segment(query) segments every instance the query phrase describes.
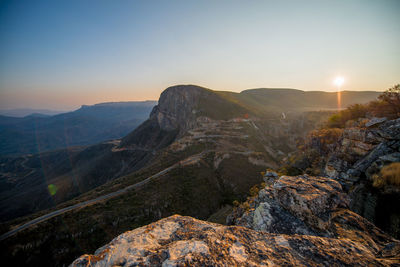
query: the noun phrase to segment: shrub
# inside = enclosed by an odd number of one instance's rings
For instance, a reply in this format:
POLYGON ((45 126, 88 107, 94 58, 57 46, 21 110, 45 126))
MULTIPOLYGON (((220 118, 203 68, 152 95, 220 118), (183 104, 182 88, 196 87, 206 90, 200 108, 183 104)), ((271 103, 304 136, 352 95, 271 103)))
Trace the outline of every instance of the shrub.
POLYGON ((344 128, 346 124, 346 122, 352 120, 357 120, 355 119, 366 117, 368 110, 368 105, 359 104, 350 105, 347 109, 343 110, 338 113, 331 116, 328 120, 327 126, 330 128, 344 128))
POLYGON ((379 100, 383 103, 384 103, 384 107, 383 111, 387 117, 391 118, 395 118, 400 117, 400 84, 398 84, 390 88, 378 97, 379 100))
POLYGON ((392 163, 382 168, 379 174, 373 176, 373 186, 379 188, 380 188, 386 185, 390 185, 395 186, 400 188, 400 162, 395 162, 397 163, 392 163))
POLYGON ((336 114, 332 115, 328 120, 327 127, 332 128, 344 128, 347 122, 351 120, 356 120, 360 118, 366 117, 368 114, 372 116, 379 117, 386 117, 390 119, 394 119, 400 117, 400 84, 398 84, 390 88, 381 94, 376 101, 372 101, 367 104, 358 104, 352 105, 336 114))
POLYGON ((305 147, 306 149, 313 148, 317 149, 320 153, 326 153, 330 152, 333 147, 334 144, 339 140, 342 135, 343 131, 343 129, 335 128, 329 128, 327 129, 323 129, 315 130, 310 132, 306 141, 305 147))
POLYGON ((391 88, 390 88, 378 97, 379 101, 374 101, 369 104, 369 109, 370 109, 373 116, 382 117, 386 117, 390 119, 394 119, 400 117, 400 85, 398 84, 391 88))
POLYGON ((251 197, 254 197, 258 195, 259 191, 265 187, 265 183, 261 183, 260 185, 254 185, 251 189, 250 187, 249 193, 251 197))

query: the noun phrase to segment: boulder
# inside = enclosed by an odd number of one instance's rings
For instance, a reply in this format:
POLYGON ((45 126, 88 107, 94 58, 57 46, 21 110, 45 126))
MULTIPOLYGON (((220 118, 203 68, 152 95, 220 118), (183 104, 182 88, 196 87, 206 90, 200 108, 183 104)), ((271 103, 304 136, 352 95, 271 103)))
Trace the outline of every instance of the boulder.
POLYGON ((235 210, 229 218, 228 223, 243 226, 254 230, 276 234, 317 236, 351 240, 369 248, 376 255, 383 252, 386 256, 392 252, 393 257, 400 257, 400 242, 386 234, 366 219, 348 209, 349 198, 342 190, 341 186, 336 180, 324 177, 314 177, 306 175, 300 176, 281 176, 275 183, 260 190, 258 196, 248 200, 250 208, 246 210, 240 207, 235 210), (389 253, 386 248, 393 246, 393 250, 389 253))

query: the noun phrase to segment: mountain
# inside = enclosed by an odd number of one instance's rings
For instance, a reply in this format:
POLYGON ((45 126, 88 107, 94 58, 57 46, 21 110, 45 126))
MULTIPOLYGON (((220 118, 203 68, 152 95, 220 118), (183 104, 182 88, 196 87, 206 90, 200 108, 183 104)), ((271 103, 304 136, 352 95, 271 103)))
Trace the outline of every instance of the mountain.
MULTIPOLYGON (((338 109, 338 96, 337 92, 305 91, 290 89, 250 89, 242 92, 235 97, 238 98, 243 102, 250 106, 259 110, 267 110, 272 108, 283 112, 293 110, 297 111, 300 110, 304 111, 308 110, 329 109, 338 109)), ((366 91, 342 91, 340 94, 340 102, 341 100, 340 108, 345 108, 353 104, 363 104, 375 99, 379 96, 380 92, 366 91)))
POLYGON ((39 114, 45 116, 51 116, 67 112, 65 111, 52 110, 44 109, 2 109, 4 110, 0 110, 0 115, 4 116, 15 117, 25 117, 34 114, 39 114))
MULTIPOLYGON (((296 149, 297 142, 304 140, 308 132, 320 126, 333 112, 320 110, 331 109, 334 104, 322 102, 310 107, 310 103, 291 105, 286 98, 277 98, 270 103, 266 101, 275 94, 281 94, 280 90, 264 89, 260 91, 266 97, 258 97, 249 92, 236 93, 215 91, 192 85, 181 85, 167 88, 161 95, 149 118, 133 131, 121 139, 109 141, 86 147, 76 147, 63 150, 12 158, 4 158, 0 163, 1 180, 0 203, 1 217, 4 221, 27 215, 2 224, 3 233, 13 229, 18 230, 4 237, 0 251, 5 252, 4 258, 15 263, 24 264, 59 265, 68 264, 76 257, 110 241, 113 237, 127 230, 147 224, 176 213, 202 219, 215 218, 217 214, 228 213, 233 201, 244 201, 253 186, 263 181, 260 172, 268 168, 278 168, 283 159, 296 149), (53 255, 43 261, 46 255, 53 255), (28 258, 22 255, 35 255, 28 258), (25 243, 33 238, 34 242, 25 243)), ((354 102, 365 97, 365 92, 354 92, 354 102)), ((285 90, 285 94, 299 94, 298 90, 285 90)), ((320 96, 311 97, 313 102, 318 103, 320 96)), ((376 93, 371 95, 371 100, 376 97, 376 93)), ((333 95, 321 91, 322 95, 333 95)))
POLYGON ((127 102, 103 103, 90 106, 83 106, 76 111, 49 116, 38 113, 34 113, 22 118, 0 116, 0 155, 17 155, 43 152, 73 146, 94 144, 106 140, 119 138, 130 132, 146 119, 151 110, 156 103, 155 101, 146 101, 144 102, 127 102))

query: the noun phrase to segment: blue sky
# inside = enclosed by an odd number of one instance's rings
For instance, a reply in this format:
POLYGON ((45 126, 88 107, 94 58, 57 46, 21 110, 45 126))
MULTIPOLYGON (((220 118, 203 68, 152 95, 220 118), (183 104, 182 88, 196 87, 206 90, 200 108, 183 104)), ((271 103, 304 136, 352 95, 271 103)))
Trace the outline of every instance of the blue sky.
POLYGON ((88 1, 32 1, 28 0, 0 1, 0 108, 30 107, 35 108, 70 109, 86 104, 110 101, 157 99, 162 89, 175 84, 196 84, 219 90, 241 91, 248 88, 267 87, 286 87, 307 90, 335 90, 332 81, 338 74, 346 78, 343 90, 383 90, 400 81, 400 0, 277 1, 88 1))

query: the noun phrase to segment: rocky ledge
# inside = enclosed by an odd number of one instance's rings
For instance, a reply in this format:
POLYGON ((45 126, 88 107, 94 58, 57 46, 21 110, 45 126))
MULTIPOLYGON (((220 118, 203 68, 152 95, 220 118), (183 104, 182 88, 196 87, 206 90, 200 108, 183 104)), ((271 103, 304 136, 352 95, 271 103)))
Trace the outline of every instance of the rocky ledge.
POLYGON ((218 266, 268 266, 272 265, 301 266, 347 266, 351 265, 370 266, 400 266, 400 242, 387 235, 365 219, 347 209, 347 196, 342 193, 340 184, 332 179, 320 177, 300 176, 295 177, 283 176, 272 181, 269 179, 266 187, 259 192, 258 196, 250 199, 247 210, 240 207, 229 217, 229 221, 239 225, 225 226, 176 215, 120 235, 92 255, 84 255, 74 261, 70 266, 218 266))

